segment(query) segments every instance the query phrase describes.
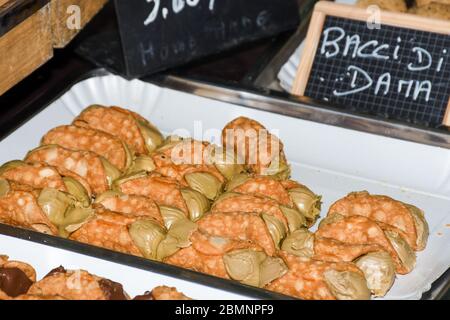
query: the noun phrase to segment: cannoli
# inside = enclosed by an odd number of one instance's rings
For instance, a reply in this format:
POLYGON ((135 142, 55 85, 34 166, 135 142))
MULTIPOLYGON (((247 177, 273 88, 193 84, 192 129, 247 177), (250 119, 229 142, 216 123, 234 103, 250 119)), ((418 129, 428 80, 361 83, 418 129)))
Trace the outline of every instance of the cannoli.
POLYGON ((232 279, 253 286, 262 287, 286 273, 287 269, 284 263, 280 258, 267 256, 259 246, 247 241, 241 241, 212 236, 200 232, 196 232, 191 235, 192 246, 182 249, 165 259, 164 262, 185 268, 227 279, 232 279))
POLYGON ((280 179, 287 179, 290 175, 290 168, 287 162, 283 149, 283 145, 279 139, 270 133, 266 128, 256 121, 245 117, 241 117, 232 121, 225 126, 222 132, 222 141, 223 145, 226 150, 234 151, 238 158, 243 159, 244 163, 251 173, 262 175, 274 176, 280 179))
POLYGON ((148 121, 136 113, 117 107, 106 107, 97 105, 93 105, 85 109, 75 120, 73 124, 77 126, 88 127, 108 133, 119 138, 123 141, 127 143, 130 148, 140 155, 151 153, 156 150, 159 145, 163 142, 163 137, 157 128, 148 121))
POLYGON ((124 171, 131 166, 133 159, 133 155, 124 142, 118 138, 102 131, 97 130, 84 127, 70 126, 62 126, 52 129, 42 138, 41 145, 59 145, 67 149, 78 151, 90 151, 106 158, 109 162, 120 170, 124 171))
POLYGON ((329 211, 329 215, 336 213, 345 216, 364 216, 381 223, 394 227, 399 234, 404 238, 413 249, 419 251, 424 249, 426 245, 429 233, 429 229, 423 211, 414 206, 395 200, 386 196, 372 195, 365 191, 361 192, 352 193, 332 205, 329 211))
POLYGON ((278 233, 284 237, 288 232, 292 232, 302 227, 306 226, 307 223, 305 218, 298 210, 280 205, 275 201, 271 199, 258 197, 250 195, 244 195, 233 193, 225 193, 214 203, 211 211, 214 213, 230 213, 234 212, 253 213, 257 213, 263 215, 264 219, 274 225, 273 228, 278 229, 278 233))
POLYGON ((15 298, 28 292, 29 289, 36 280, 36 273, 33 267, 25 263, 16 261, 9 261, 7 256, 0 256, 0 300, 8 300, 12 298, 15 298))
POLYGON ((13 300, 28 301, 51 301, 62 300, 60 301, 69 300, 58 295, 36 295, 27 294, 19 296, 13 300))
POLYGON ((297 256, 317 260, 333 262, 355 262, 358 267, 362 270, 366 278, 368 287, 375 296, 385 296, 393 284, 395 279, 396 273, 394 262, 389 254, 380 245, 374 244, 351 244, 345 243, 332 239, 318 237, 304 228, 294 232, 285 239, 282 246, 282 250, 287 253, 297 256))
POLYGON ((176 180, 185 186, 189 186, 194 189, 204 194, 210 199, 214 199, 221 193, 225 178, 219 170, 221 167, 216 167, 211 159, 214 150, 214 146, 206 142, 202 142, 189 139, 177 140, 168 142, 151 155, 156 167, 155 171, 162 175, 176 180))
POLYGON ((131 195, 124 195, 119 192, 115 191, 107 191, 106 193, 102 194, 96 198, 95 203, 100 204, 108 210, 121 213, 127 215, 135 217, 150 217, 154 219, 161 224, 164 224, 164 220, 156 203, 152 200, 148 198, 143 196, 131 195))
POLYGON ((294 256, 281 251, 281 256, 289 269, 286 274, 270 283, 266 288, 273 291, 307 300, 366 300, 370 299, 370 292, 367 286, 363 273, 354 264, 345 262, 337 263, 327 262, 308 259, 294 256))
POLYGON ((193 300, 182 293, 178 292, 176 288, 164 286, 159 286, 150 291, 146 292, 142 295, 137 296, 132 300, 193 300))
POLYGON ((374 244, 383 248, 383 250, 390 254, 395 264, 397 273, 404 274, 411 272, 415 265, 416 259, 415 253, 404 239, 395 231, 387 229, 383 229, 374 221, 362 216, 354 216, 346 217, 336 214, 327 217, 322 221, 316 234, 316 236, 324 238, 334 239, 341 242, 354 245, 359 245, 374 244))
POLYGON ((226 185, 226 192, 232 192, 253 195, 260 197, 268 197, 287 207, 295 207, 306 218, 308 226, 312 226, 319 217, 321 208, 321 197, 312 192, 309 188, 294 181, 288 180, 280 181, 272 177, 266 176, 254 176, 243 174, 239 174, 226 185))
POLYGON ((248 213, 212 213, 206 215, 197 222, 200 230, 207 233, 212 236, 227 238, 235 240, 240 240, 251 241, 263 248, 267 255, 272 256, 274 255, 281 239, 281 235, 277 234, 277 230, 269 230, 269 227, 262 216, 258 214, 248 213))
POLYGON ((26 163, 22 161, 11 161, 0 167, 0 178, 2 178, 22 184, 30 186, 36 189, 40 189, 49 188, 68 193, 75 197, 80 202, 85 206, 89 205, 91 201, 91 195, 90 188, 85 180, 75 174, 70 174, 65 170, 63 174, 54 167, 46 165, 42 163, 26 163))
POLYGON ((29 152, 26 158, 26 161, 44 162, 55 167, 71 171, 86 179, 95 194, 100 194, 107 191, 111 186, 113 181, 117 179, 122 173, 106 159, 90 151, 74 151, 55 145, 45 145, 29 152))
POLYGON ((170 219, 170 217, 188 217, 193 221, 197 221, 205 213, 210 209, 210 201, 201 193, 192 189, 183 187, 176 181, 167 177, 163 177, 158 174, 148 174, 144 172, 140 172, 118 179, 114 185, 114 189, 128 195, 138 195, 147 197, 153 200, 159 205, 161 213, 165 219, 170 219))
POLYGON ((110 280, 93 275, 83 270, 66 270, 62 267, 53 270, 43 279, 33 284, 27 293, 32 296, 45 297, 58 296, 70 300, 129 300, 129 296, 124 290, 121 284, 110 280))
POLYGON ((137 256, 155 260, 160 260, 184 247, 188 247, 191 243, 189 239, 192 233, 197 229, 197 225, 186 219, 181 219, 176 221, 168 228, 153 218, 148 216, 143 216, 139 217, 122 214, 110 211, 100 206, 94 206, 95 210, 95 217, 84 223, 80 228, 70 235, 70 239, 81 242, 137 256))
POLYGON ((39 204, 39 191, 27 186, 21 185, 4 179, 0 179, 0 222, 10 225, 33 230, 48 234, 55 235, 59 234, 57 228, 53 225, 48 217, 39 204))

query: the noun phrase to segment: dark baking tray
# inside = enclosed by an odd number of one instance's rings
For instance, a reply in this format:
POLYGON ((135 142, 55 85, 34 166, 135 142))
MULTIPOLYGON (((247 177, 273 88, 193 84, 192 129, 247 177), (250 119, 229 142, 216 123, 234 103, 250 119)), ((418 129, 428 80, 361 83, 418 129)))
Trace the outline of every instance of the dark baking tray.
MULTIPOLYGON (((249 107, 323 123, 331 116, 341 118, 342 122, 327 123, 338 126, 348 126, 356 130, 366 131, 380 121, 351 114, 343 114, 336 110, 328 108, 322 109, 320 118, 316 116, 315 102, 311 100, 292 100, 288 95, 280 95, 273 91, 239 87, 222 86, 215 84, 203 83, 170 76, 161 76, 143 80, 164 87, 241 105, 245 107, 249 107)), ((49 235, 0 224, 0 234, 14 237, 78 253, 164 275, 185 280, 220 289, 253 298, 264 299, 293 299, 287 296, 261 289, 241 284, 235 281, 227 280, 158 262, 97 247, 49 235)), ((0 140, 13 132, 20 126, 60 97, 78 82, 93 77, 110 74, 101 68, 85 74, 73 82, 67 83, 64 90, 54 92, 47 98, 45 103, 38 102, 29 106, 30 111, 25 118, 16 119, 10 130, 0 133, 0 140)), ((443 297, 450 287, 450 269, 433 284, 430 291, 423 294, 422 299, 439 299, 443 297)), ((424 139, 423 132, 408 129, 406 132, 410 140, 424 139)), ((384 126, 400 133, 405 129, 402 125, 385 121, 384 126)), ((435 141, 429 140, 429 144, 443 144, 442 140, 435 141)), ((446 146, 450 148, 450 141, 443 141, 446 146)), ((377 133, 385 136, 382 130, 377 133)))

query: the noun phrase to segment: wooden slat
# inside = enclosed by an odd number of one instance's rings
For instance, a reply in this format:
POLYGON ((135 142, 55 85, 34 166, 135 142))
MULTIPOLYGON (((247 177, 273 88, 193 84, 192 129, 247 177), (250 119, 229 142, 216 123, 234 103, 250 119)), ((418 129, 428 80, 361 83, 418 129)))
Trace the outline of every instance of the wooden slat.
POLYGON ((81 28, 83 28, 102 7, 106 4, 107 0, 52 0, 52 7, 51 9, 53 37, 53 46, 56 48, 61 48, 67 45, 76 35, 81 30, 72 30, 68 28, 67 21, 70 17, 70 13, 68 11, 69 6, 74 5, 79 6, 81 13, 81 28))
POLYGON ((24 78, 52 57, 53 52, 52 47, 52 38, 50 18, 50 5, 48 4, 30 17, 18 25, 0 38, 0 95, 24 78))

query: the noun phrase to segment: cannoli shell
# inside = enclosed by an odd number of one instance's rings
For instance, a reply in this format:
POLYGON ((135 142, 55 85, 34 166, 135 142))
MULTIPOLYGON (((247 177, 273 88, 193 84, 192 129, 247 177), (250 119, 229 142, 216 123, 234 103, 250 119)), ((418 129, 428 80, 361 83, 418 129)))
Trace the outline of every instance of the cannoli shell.
POLYGON ((360 257, 364 255, 373 252, 385 251, 380 245, 372 244, 367 244, 357 245, 344 243, 333 239, 321 238, 316 236, 314 242, 314 254, 313 259, 318 260, 334 262, 351 262, 360 257))
POLYGON ((324 279, 324 274, 327 270, 332 269, 339 271, 349 271, 363 274, 354 264, 342 262, 336 263, 314 260, 294 256, 280 251, 280 255, 288 266, 289 270, 285 275, 275 280, 265 288, 283 294, 296 297, 307 300, 335 300, 336 298, 329 289, 324 279))
POLYGON ((129 225, 137 220, 137 218, 116 213, 96 206, 96 214, 95 218, 89 221, 76 231, 70 235, 69 239, 108 249, 141 257, 143 256, 138 248, 134 243, 129 233, 128 229, 129 225))
POLYGON ((31 161, 44 162, 56 167, 71 171, 86 179, 95 194, 101 194, 109 189, 105 170, 102 162, 100 158, 97 154, 87 151, 72 151, 59 146, 55 146, 53 147, 36 150, 27 156, 26 161, 31 161))
POLYGON ((67 189, 63 181, 61 176, 56 168, 39 163, 35 163, 31 164, 27 164, 13 168, 8 169, 0 175, 0 178, 2 178, 22 184, 28 185, 33 187, 37 189, 50 188, 58 190, 63 192, 67 192, 67 189))
POLYGON ((211 213, 213 214, 208 214, 198 221, 198 225, 201 230, 211 235, 230 239, 251 241, 263 248, 267 255, 272 256, 274 255, 276 250, 274 242, 264 221, 258 214, 236 213, 211 213))
MULTIPOLYGON (((14 300, 29 301, 52 301, 59 300, 63 301, 64 300, 69 300, 57 295, 36 295, 24 294, 26 295, 22 295, 14 299, 14 300)), ((1 297, 0 299, 1 301, 1 297)))
POLYGON ((124 196, 110 197, 105 199, 98 203, 108 210, 121 213, 128 216, 133 217, 150 217, 154 219, 163 225, 164 221, 161 215, 159 208, 155 202, 147 197, 134 195, 122 195, 124 196))
POLYGON ((223 256, 227 253, 236 250, 254 248, 261 249, 257 246, 247 241, 238 241, 215 237, 200 233, 201 232, 196 232, 191 236, 192 246, 180 250, 168 258, 164 259, 164 262, 170 264, 215 276, 227 279, 229 279, 223 260, 223 256))
POLYGON ((71 150, 90 151, 102 156, 108 160, 112 164, 122 171, 126 169, 127 161, 127 153, 123 143, 120 139, 102 131, 72 125, 56 127, 50 131, 43 137, 42 142, 43 145, 48 145, 55 144, 71 150))
POLYGON ((408 272, 403 265, 397 253, 379 225, 374 221, 362 216, 350 216, 338 221, 321 226, 316 233, 316 236, 324 238, 334 239, 338 241, 353 245, 363 245, 370 244, 377 245, 383 248, 383 250, 389 253, 393 259, 398 273, 403 274, 408 272))
POLYGON ((160 205, 168 206, 177 208, 188 214, 188 209, 180 190, 181 190, 181 186, 175 181, 173 179, 162 177, 156 174, 153 174, 148 176, 131 180, 120 184, 119 188, 121 192, 131 195, 138 195, 148 197, 160 205))
POLYGON ((278 203, 271 199, 266 198, 262 198, 250 195, 236 195, 236 196, 227 198, 220 200, 213 205, 212 212, 215 213, 231 213, 235 212, 250 213, 256 213, 261 214, 265 213, 273 216, 279 219, 285 226, 287 231, 288 225, 287 220, 280 208, 278 203))
POLYGON ((95 105, 97 106, 92 106, 84 110, 75 120, 73 124, 77 126, 89 127, 98 130, 103 131, 117 137, 126 143, 139 154, 146 154, 147 152, 144 139, 135 120, 139 118, 139 119, 143 120, 143 118, 135 113, 129 111, 118 107, 106 107, 95 105))
POLYGON ((289 206, 293 205, 292 201, 288 193, 281 182, 277 180, 270 177, 264 176, 257 176, 251 178, 244 183, 233 189, 227 191, 231 191, 239 193, 253 195, 261 197, 268 197, 274 200, 283 205, 289 206))
POLYGON ((186 186, 188 186, 184 178, 186 174, 198 172, 204 172, 209 173, 217 178, 222 183, 226 180, 213 164, 207 163, 206 164, 205 159, 209 159, 208 153, 210 152, 209 148, 211 145, 205 142, 201 142, 192 140, 187 140, 177 144, 171 148, 165 149, 152 155, 152 158, 156 166, 156 171, 162 175, 176 180, 186 186))
POLYGON ((332 205, 329 211, 329 214, 337 213, 344 216, 363 216, 384 224, 390 225, 400 230, 405 239, 412 248, 417 250, 417 234, 413 217, 407 207, 402 203, 386 196, 371 195, 366 192, 359 192, 357 193, 352 193, 332 205))
POLYGON ((54 225, 50 221, 46 215, 41 209, 37 202, 36 194, 30 191, 20 191, 12 190, 6 195, 0 198, 0 222, 10 225, 34 230, 48 234, 57 235, 58 231, 54 225))
POLYGON ((34 269, 28 264, 22 262, 14 261, 8 261, 6 256, 0 259, 0 300, 7 300, 11 298, 14 298, 27 292, 32 284, 36 281, 36 273, 34 269))
POLYGON ((265 169, 271 164, 269 163, 264 163, 268 161, 262 158, 262 155, 269 156, 273 160, 274 158, 279 156, 282 160, 286 162, 286 159, 283 150, 283 144, 278 138, 268 132, 268 131, 263 125, 256 121, 245 117, 239 117, 226 125, 222 132, 222 141, 225 148, 229 150, 234 147, 234 152, 244 159, 247 166, 254 174, 263 174, 265 169), (266 135, 266 141, 260 141, 260 135, 263 131, 266 135), (278 147, 278 153, 274 154, 276 150, 271 151, 274 147, 278 147), (265 150, 260 147, 265 146, 265 150), (244 151, 244 156, 242 153, 244 151))

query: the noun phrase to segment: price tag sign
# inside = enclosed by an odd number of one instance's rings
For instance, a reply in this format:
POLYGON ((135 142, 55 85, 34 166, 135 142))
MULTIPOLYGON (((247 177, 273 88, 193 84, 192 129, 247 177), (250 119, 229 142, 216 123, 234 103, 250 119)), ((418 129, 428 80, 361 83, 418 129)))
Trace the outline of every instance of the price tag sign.
POLYGON ((435 127, 442 125, 450 126, 450 22, 419 17, 414 15, 360 9, 352 6, 319 1, 315 8, 293 90, 293 94, 305 96, 331 103, 336 106, 349 107, 393 118, 406 120, 435 127))
POLYGON ((297 27, 299 20, 298 0, 165 0, 115 0, 127 76, 141 76, 164 69, 186 63, 200 57, 220 52, 240 44, 279 33, 297 27))

